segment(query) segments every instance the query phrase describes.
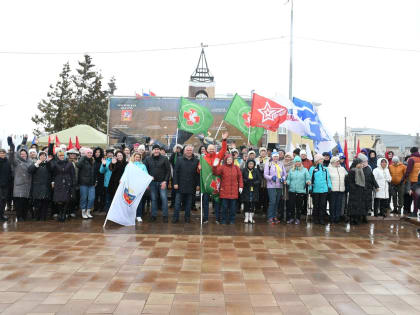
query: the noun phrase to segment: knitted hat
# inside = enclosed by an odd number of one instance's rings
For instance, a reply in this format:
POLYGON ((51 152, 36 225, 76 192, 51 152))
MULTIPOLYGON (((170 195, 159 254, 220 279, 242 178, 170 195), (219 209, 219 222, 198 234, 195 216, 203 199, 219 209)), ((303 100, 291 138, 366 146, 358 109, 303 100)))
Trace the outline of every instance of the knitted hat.
POLYGON ((277 150, 274 149, 271 155, 272 157, 277 156, 279 156, 279 152, 278 154, 277 150))
POLYGON ((74 148, 70 149, 68 152, 67 150, 67 154, 74 154, 79 155, 79 153, 77 149, 74 148))
POLYGON ((397 163, 399 162, 399 158, 396 156, 395 155, 392 159, 392 162, 397 163))
POLYGON ((38 153, 35 151, 37 150, 32 148, 31 149, 30 148, 28 152, 30 153, 28 154, 34 153, 38 153))
POLYGON ((155 144, 152 146, 152 150, 156 149, 160 149, 160 146, 157 144, 155 144))
POLYGON ((317 153, 314 157, 314 162, 317 162, 324 159, 323 155, 322 155, 318 153, 318 155, 317 153))
POLYGON ((359 153, 357 156, 357 158, 361 160, 361 162, 366 162, 368 161, 368 157, 362 153, 359 153))
POLYGON ((255 151, 251 150, 253 151, 250 151, 249 150, 248 155, 253 154, 255 155, 256 154, 255 151))
POLYGON ((296 156, 293 161, 295 162, 293 163, 297 163, 302 162, 302 159, 298 156, 296 156))
POLYGON ((264 147, 260 147, 262 148, 259 148, 259 153, 263 152, 261 151, 266 151, 268 150, 264 147))
POLYGON ((141 144, 143 145, 141 145, 138 147, 138 151, 142 150, 145 151, 145 145, 141 144))

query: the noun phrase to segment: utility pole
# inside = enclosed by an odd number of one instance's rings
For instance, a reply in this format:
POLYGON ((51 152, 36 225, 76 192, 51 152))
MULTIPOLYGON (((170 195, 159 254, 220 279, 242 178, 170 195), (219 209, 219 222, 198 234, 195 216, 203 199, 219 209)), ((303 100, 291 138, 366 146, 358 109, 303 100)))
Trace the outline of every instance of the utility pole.
MULTIPOLYGON (((289 46, 290 50, 289 71, 289 99, 292 103, 293 99, 293 19, 294 15, 293 6, 293 0, 289 0, 291 6, 290 17, 290 39, 289 46)), ((292 136, 290 131, 288 129, 287 134, 287 144, 292 142, 292 136)))

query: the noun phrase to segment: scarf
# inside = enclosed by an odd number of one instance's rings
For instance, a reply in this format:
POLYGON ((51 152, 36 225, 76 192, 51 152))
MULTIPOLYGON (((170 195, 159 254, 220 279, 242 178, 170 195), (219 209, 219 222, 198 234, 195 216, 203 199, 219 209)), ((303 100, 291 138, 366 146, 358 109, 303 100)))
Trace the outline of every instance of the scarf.
POLYGON ((276 163, 274 163, 275 169, 276 167, 277 178, 280 179, 282 174, 282 170, 280 165, 276 163))
POLYGON ((356 185, 361 187, 365 187, 365 176, 362 168, 355 168, 355 183, 356 185))

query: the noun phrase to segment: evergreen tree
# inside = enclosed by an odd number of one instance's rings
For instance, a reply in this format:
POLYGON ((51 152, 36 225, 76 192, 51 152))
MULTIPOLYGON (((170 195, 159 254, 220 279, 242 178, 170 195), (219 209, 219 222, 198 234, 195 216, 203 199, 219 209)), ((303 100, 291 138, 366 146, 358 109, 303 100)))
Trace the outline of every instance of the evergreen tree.
POLYGON ((50 85, 50 90, 47 94, 47 98, 40 101, 37 107, 40 113, 33 116, 31 119, 37 126, 34 130, 34 134, 39 135, 42 129, 49 133, 57 132, 67 127, 67 120, 68 112, 72 106, 74 93, 71 80, 70 79, 70 70, 69 62, 63 65, 62 73, 60 73, 59 78, 55 86, 50 85))

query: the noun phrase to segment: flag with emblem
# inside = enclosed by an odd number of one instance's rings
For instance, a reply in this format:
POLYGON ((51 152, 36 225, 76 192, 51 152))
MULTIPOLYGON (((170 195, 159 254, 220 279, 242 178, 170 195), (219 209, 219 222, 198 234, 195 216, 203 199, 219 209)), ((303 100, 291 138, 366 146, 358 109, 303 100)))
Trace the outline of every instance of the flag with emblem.
POLYGON ((194 134, 206 134, 207 131, 213 123, 214 118, 210 111, 205 107, 192 102, 189 100, 181 97, 181 102, 179 111, 178 122, 178 128, 185 131, 190 132, 194 134))
POLYGON ((201 193, 206 194, 212 195, 215 200, 219 200, 220 179, 219 177, 214 175, 212 171, 212 168, 208 163, 203 156, 201 156, 200 161, 201 168, 200 175, 200 185, 201 193))
POLYGON ((243 133, 245 137, 249 136, 249 140, 252 145, 257 145, 264 133, 264 128, 252 127, 250 128, 251 113, 251 109, 250 105, 237 94, 235 94, 230 105, 228 110, 223 120, 236 128, 243 133))
POLYGON ((255 93, 253 94, 252 103, 251 118, 250 123, 252 127, 261 127, 268 130, 275 132, 278 130, 280 124, 286 121, 288 111, 286 106, 287 104, 282 105, 269 99, 255 93))

